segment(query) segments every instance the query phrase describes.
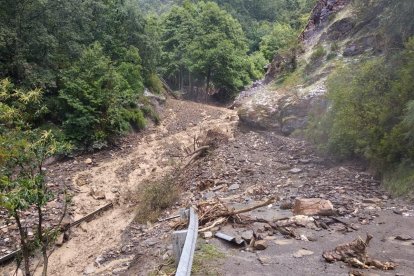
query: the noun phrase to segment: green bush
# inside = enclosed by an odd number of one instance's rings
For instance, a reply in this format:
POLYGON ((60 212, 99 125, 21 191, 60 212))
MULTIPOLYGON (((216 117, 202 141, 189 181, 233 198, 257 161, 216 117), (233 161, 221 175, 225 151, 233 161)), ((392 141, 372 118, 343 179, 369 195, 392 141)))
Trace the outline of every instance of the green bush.
POLYGON ((152 92, 156 94, 161 94, 164 90, 163 84, 157 74, 153 73, 150 73, 148 77, 145 80, 145 86, 152 92))
POLYGON ((265 72, 264 66, 265 67, 266 66, 268 62, 260 51, 256 51, 258 52, 255 52, 249 56, 249 74, 251 79, 253 80, 257 80, 262 78, 265 72))
POLYGON ((138 100, 143 91, 140 69, 140 60, 137 50, 133 48, 127 50, 124 57, 118 64, 114 64, 104 53, 102 47, 96 43, 84 51, 79 61, 75 63, 72 67, 64 72, 64 87, 60 92, 60 98, 63 102, 63 110, 65 114, 63 124, 63 128, 68 138, 81 146, 96 148, 102 148, 118 135, 131 129, 131 125, 137 128, 143 128, 145 124, 142 112, 138 108, 138 100))
POLYGON ((312 53, 310 60, 311 62, 315 62, 321 59, 326 55, 326 51, 322 45, 319 45, 312 53))
MULTIPOLYGON (((409 183, 403 179, 411 179, 412 173, 406 173, 408 177, 398 178, 398 173, 388 172, 392 168, 398 167, 402 164, 412 164, 414 159, 414 39, 410 39, 406 45, 406 50, 391 57, 382 57, 363 62, 357 65, 349 65, 339 69, 329 77, 327 84, 329 101, 331 105, 324 117, 314 116, 309 125, 308 132, 310 137, 329 152, 342 159, 353 158, 364 158, 379 172, 387 172, 388 179, 394 180, 400 183, 409 183)), ((404 171, 411 166, 404 165, 404 171)))
POLYGON ((158 219, 162 212, 164 210, 172 206, 179 198, 179 188, 174 178, 170 176, 166 176, 159 180, 150 181, 144 185, 143 191, 140 189, 132 200, 137 201, 138 203, 135 219, 138 223, 154 222, 158 219))
POLYGON ((266 59, 270 61, 279 51, 290 48, 295 47, 297 42, 297 31, 287 24, 277 23, 273 27, 272 32, 268 35, 264 36, 260 45, 260 50, 263 54, 266 59))

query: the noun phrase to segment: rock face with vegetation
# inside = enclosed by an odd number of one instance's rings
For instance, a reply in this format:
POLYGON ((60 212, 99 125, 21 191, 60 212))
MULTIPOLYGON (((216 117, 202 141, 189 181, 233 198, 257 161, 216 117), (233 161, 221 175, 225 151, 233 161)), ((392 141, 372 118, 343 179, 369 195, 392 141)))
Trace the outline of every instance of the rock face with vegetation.
POLYGON ((239 97, 236 101, 241 122, 277 131, 285 135, 295 134, 304 135, 320 145, 321 150, 332 153, 341 158, 361 158, 368 161, 370 167, 381 172, 385 181, 391 183, 392 189, 402 192, 410 190, 412 175, 412 149, 411 127, 411 102, 414 98, 412 81, 414 76, 412 60, 414 25, 409 19, 414 11, 414 4, 410 1, 400 1, 396 2, 384 1, 319 1, 311 13, 309 21, 299 37, 299 44, 278 52, 270 65, 265 81, 266 85, 247 93, 250 97, 239 97), (396 181, 394 170, 399 171, 400 178, 396 181))

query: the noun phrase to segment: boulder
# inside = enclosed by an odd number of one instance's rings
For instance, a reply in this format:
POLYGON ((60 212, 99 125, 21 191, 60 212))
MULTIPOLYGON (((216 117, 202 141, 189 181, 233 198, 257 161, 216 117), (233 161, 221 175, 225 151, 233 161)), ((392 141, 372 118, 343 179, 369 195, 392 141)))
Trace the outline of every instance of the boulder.
POLYGON ((94 161, 90 158, 86 158, 88 159, 84 160, 84 163, 88 165, 91 165, 93 162, 94 161))
POLYGON ((267 249, 268 245, 267 241, 263 240, 257 240, 259 241, 255 241, 254 245, 254 249, 257 250, 263 250, 267 249))
POLYGON ((308 199, 296 199, 294 204, 293 213, 296 215, 303 215, 307 216, 320 215, 332 215, 334 212, 334 208, 331 202, 328 200, 317 198, 312 198, 308 199))

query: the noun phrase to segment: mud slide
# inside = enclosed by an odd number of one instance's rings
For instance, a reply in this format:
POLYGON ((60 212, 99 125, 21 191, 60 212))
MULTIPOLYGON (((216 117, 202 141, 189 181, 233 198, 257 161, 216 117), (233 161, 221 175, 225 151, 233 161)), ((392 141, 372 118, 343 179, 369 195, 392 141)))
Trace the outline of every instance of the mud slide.
MULTIPOLYGON (((106 204, 110 201, 114 202, 114 208, 106 212, 94 220, 72 230, 69 241, 53 253, 49 261, 49 275, 109 274, 120 262, 126 262, 129 260, 115 260, 97 268, 94 264, 101 255, 117 247, 121 241, 121 234, 134 218, 134 207, 129 204, 128 198, 139 189, 140 184, 150 178, 156 178, 172 169, 172 164, 183 161, 179 155, 184 155, 184 149, 193 145, 194 138, 211 129, 217 129, 231 136, 237 121, 237 115, 230 110, 193 103, 169 100, 166 106, 161 125, 154 127, 150 134, 136 140, 128 154, 102 160, 84 170, 75 172, 72 177, 73 185, 78 188, 78 192, 73 198, 74 212, 71 216, 74 220, 78 219, 106 204)), ((36 273, 40 274, 41 268, 36 273)))

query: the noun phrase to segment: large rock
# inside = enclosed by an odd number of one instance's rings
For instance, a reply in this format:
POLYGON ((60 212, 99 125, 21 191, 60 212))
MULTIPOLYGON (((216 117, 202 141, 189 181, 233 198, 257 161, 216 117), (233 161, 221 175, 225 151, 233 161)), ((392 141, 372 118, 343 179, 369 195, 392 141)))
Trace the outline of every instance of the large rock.
POLYGON ((323 83, 319 82, 307 87, 296 87, 289 90, 274 90, 271 85, 262 87, 256 90, 254 94, 246 98, 240 99, 235 102, 238 107, 238 114, 240 123, 248 127, 274 131, 284 135, 289 135, 296 130, 306 127, 308 120, 308 115, 311 110, 324 110, 327 106, 327 102, 324 96, 326 92, 326 88, 323 83))
POLYGON ((334 212, 334 208, 331 202, 328 200, 317 198, 312 198, 308 199, 296 199, 294 204, 293 213, 296 215, 304 215, 308 216, 317 215, 332 215, 334 212))

